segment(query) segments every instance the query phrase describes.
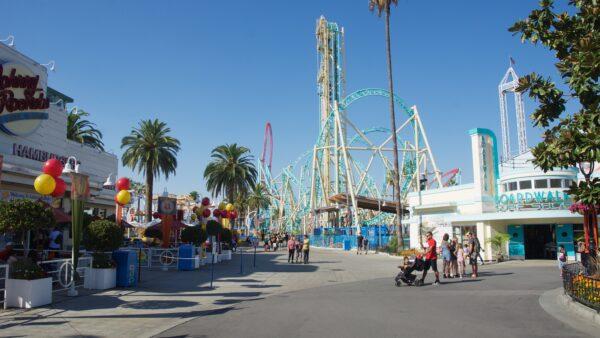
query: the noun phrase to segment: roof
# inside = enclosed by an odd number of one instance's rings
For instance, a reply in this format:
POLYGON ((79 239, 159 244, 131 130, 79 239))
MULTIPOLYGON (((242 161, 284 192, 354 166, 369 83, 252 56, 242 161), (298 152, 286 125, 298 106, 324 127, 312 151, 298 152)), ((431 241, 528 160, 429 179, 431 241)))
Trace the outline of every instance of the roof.
MULTIPOLYGON (((392 201, 382 200, 357 195, 355 196, 358 208, 371 210, 376 211, 380 211, 388 213, 396 213, 396 207, 397 203, 392 201)), ((329 199, 330 202, 346 205, 351 204, 351 199, 346 193, 342 193, 331 196, 329 199)), ((404 209, 404 213, 408 213, 408 211, 403 205, 404 209)))
POLYGON ((73 103, 74 99, 52 88, 48 86, 47 89, 47 95, 50 99, 50 101, 58 101, 60 98, 65 104, 69 103, 73 103))

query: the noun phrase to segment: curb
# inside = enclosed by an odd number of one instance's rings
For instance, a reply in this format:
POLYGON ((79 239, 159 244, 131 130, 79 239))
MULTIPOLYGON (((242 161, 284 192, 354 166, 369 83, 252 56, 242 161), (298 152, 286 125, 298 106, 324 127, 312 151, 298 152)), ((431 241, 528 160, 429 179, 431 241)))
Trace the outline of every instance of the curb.
POLYGON ((586 307, 574 301, 564 294, 563 287, 546 291, 539 297, 539 303, 543 310, 548 314, 572 328, 587 334, 593 337, 597 337, 600 329, 600 314, 594 310, 586 307))

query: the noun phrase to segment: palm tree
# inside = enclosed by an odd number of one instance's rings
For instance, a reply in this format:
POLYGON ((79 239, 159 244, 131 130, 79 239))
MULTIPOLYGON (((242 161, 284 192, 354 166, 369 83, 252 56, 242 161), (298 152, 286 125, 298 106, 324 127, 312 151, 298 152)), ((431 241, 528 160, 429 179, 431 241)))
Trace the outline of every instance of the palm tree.
POLYGON ((101 131, 95 128, 95 124, 85 118, 90 114, 74 107, 68 114, 67 119, 67 139, 86 145, 99 150, 104 151, 104 144, 102 140, 103 135, 102 135, 101 131))
POLYGON ((229 202, 235 202, 235 194, 244 194, 248 192, 251 187, 253 187, 256 180, 257 172, 254 163, 254 159, 248 148, 233 143, 219 146, 213 149, 211 153, 212 160, 206 167, 204 172, 207 188, 211 192, 213 196, 224 194, 229 202))
POLYGON ((192 191, 189 193, 189 197, 195 202, 198 200, 199 194, 197 191, 192 191))
POLYGON ((403 249, 404 245, 402 229, 401 223, 402 219, 402 215, 401 196, 399 180, 399 170, 398 147, 396 133, 396 126, 394 104, 394 91, 392 70, 390 32, 390 24, 391 6, 392 4, 397 5, 398 0, 369 0, 369 7, 370 11, 377 10, 379 17, 383 13, 385 13, 385 21, 386 43, 389 92, 390 117, 393 146, 394 172, 393 179, 396 203, 396 223, 399 242, 398 248, 403 249))
POLYGON ((180 149, 180 141, 168 134, 172 131, 165 123, 157 119, 153 120, 143 120, 139 123, 138 127, 131 130, 130 134, 122 139, 121 149, 125 148, 122 158, 123 165, 139 172, 144 172, 146 183, 146 221, 150 222, 152 218, 152 197, 154 178, 164 174, 167 179, 170 174, 175 174, 177 165, 177 153, 180 149))
POLYGON ((134 181, 132 181, 131 184, 131 189, 132 189, 137 200, 136 219, 138 222, 139 220, 140 206, 140 202, 145 192, 146 187, 143 183, 134 181))
POLYGON ((266 188, 263 183, 257 183, 251 191, 247 199, 248 206, 252 209, 255 209, 258 216, 262 207, 264 209, 270 205, 270 197, 266 188))

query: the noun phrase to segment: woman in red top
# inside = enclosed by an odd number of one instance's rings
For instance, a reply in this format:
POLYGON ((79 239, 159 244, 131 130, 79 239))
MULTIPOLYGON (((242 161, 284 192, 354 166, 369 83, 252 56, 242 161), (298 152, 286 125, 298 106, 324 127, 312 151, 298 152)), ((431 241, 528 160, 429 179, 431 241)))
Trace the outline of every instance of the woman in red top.
POLYGON ((437 255, 436 246, 437 244, 435 240, 433 239, 432 232, 426 232, 427 245, 427 249, 425 255, 424 268, 422 277, 420 281, 424 284, 425 279, 427 272, 430 268, 434 271, 435 277, 435 281, 433 285, 439 285, 439 273, 437 267, 437 255))

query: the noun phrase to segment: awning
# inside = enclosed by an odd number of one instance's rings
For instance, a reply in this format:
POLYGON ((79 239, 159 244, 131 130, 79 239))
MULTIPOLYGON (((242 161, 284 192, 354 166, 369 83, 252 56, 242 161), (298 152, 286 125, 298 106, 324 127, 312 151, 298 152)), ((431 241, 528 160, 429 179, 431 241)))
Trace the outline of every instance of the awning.
MULTIPOLYGON (((357 194, 356 198, 357 206, 358 208, 376 211, 380 211, 388 213, 396 213, 396 202, 384 200, 380 200, 363 196, 358 196, 357 194)), ((351 200, 347 193, 342 193, 331 196, 329 199, 330 202, 346 205, 351 205, 351 200)), ((408 210, 404 209, 404 213, 408 213, 408 210)))
POLYGON ((68 223, 72 222, 71 221, 71 216, 63 211, 62 209, 52 207, 51 205, 46 202, 42 200, 38 200, 45 208, 50 209, 52 210, 55 220, 57 224, 68 223))

